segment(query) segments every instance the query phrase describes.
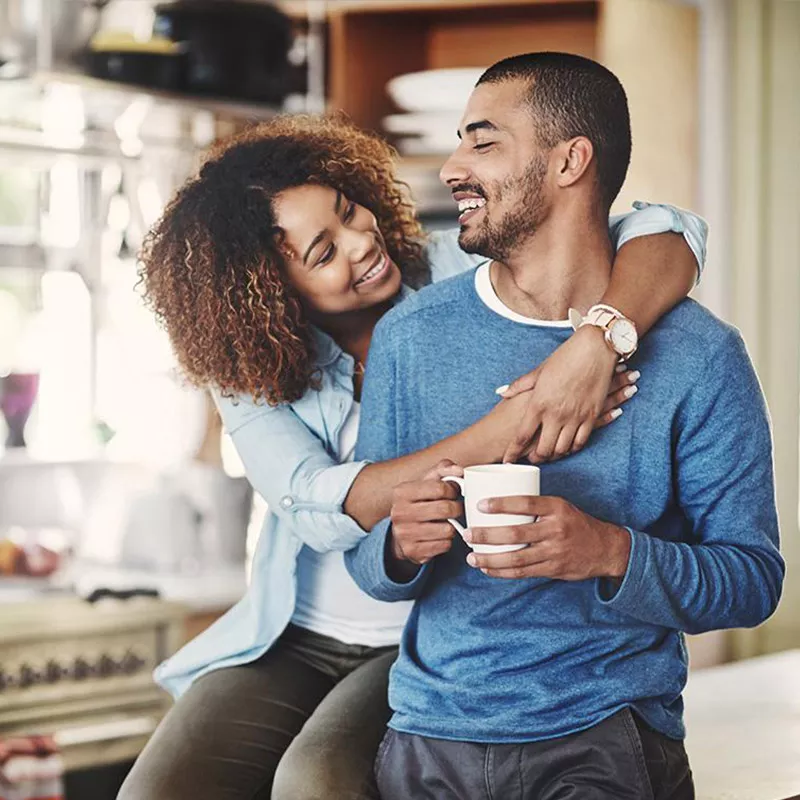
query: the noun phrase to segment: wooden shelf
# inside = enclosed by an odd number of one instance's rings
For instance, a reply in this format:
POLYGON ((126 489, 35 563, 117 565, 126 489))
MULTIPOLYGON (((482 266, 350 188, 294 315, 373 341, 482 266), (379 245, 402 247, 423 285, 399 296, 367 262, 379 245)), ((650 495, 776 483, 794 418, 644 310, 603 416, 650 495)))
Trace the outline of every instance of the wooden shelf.
MULTIPOLYGON (((316 3, 319 10, 328 15, 334 15, 344 13, 368 13, 373 12, 392 13, 408 11, 442 11, 469 10, 490 11, 495 7, 545 5, 567 5, 580 3, 584 0, 326 0, 310 0, 316 3)), ((296 18, 306 18, 309 12, 309 0, 281 0, 279 6, 287 14, 296 18)))
POLYGON ((280 108, 265 104, 221 98, 182 94, 143 86, 106 80, 67 70, 36 73, 36 79, 43 83, 58 83, 76 85, 90 92, 108 92, 131 97, 147 97, 161 105, 184 108, 189 111, 208 111, 218 116, 238 119, 261 120, 272 118, 281 112, 280 108))

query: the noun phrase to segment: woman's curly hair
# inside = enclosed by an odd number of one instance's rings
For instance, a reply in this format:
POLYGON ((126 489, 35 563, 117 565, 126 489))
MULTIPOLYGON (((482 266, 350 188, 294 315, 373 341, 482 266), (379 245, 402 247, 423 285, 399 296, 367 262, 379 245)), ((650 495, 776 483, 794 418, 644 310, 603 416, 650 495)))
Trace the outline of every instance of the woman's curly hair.
POLYGON ((362 131, 342 116, 283 116, 253 127, 213 147, 197 176, 189 180, 177 193, 145 239, 139 258, 139 273, 146 301, 168 333, 182 369, 191 383, 203 387, 214 386, 226 396, 242 393, 272 405, 297 400, 310 388, 319 387, 312 332, 299 296, 286 279, 281 243, 276 236, 273 200, 282 190, 310 183, 328 185, 374 213, 391 259, 400 267, 404 281, 414 286, 426 282, 429 273, 423 255, 422 232, 404 186, 395 176, 395 151, 382 139, 362 131))

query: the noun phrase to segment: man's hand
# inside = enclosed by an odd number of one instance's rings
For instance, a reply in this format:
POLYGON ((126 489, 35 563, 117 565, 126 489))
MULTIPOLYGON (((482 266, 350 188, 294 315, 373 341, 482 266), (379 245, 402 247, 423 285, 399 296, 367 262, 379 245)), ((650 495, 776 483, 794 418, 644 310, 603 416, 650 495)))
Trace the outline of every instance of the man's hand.
POLYGON ((638 379, 638 373, 616 374, 617 385, 613 385, 617 358, 605 343, 602 331, 594 326, 582 327, 534 371, 514 382, 503 396, 509 398, 523 391, 530 392, 527 408, 503 457, 503 462, 515 462, 526 454, 532 463, 540 463, 576 452, 585 446, 593 429, 609 423, 615 418, 610 412, 627 399, 623 393, 632 376, 638 379))
POLYGON ((420 480, 400 484, 394 490, 391 514, 391 554, 396 562, 405 562, 406 566, 402 571, 401 580, 409 580, 408 564, 421 565, 450 549, 455 532, 447 519, 461 516, 463 509, 458 487, 441 479, 445 476, 463 476, 463 469, 449 460, 443 460, 420 480))
POLYGON ((630 535, 624 528, 591 517, 560 497, 517 496, 482 500, 478 509, 488 513, 520 514, 538 517, 536 522, 506 527, 475 528, 468 531, 465 540, 477 544, 502 544, 525 543, 529 546, 517 551, 495 554, 469 554, 467 562, 490 576, 502 578, 521 578, 540 577, 574 581, 597 577, 622 579, 627 569, 630 552, 630 535))

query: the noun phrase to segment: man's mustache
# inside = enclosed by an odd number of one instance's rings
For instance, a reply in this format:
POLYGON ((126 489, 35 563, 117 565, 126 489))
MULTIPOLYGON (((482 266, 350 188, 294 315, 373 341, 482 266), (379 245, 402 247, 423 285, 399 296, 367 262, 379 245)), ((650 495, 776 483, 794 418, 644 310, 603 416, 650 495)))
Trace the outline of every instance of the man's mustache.
POLYGON ((466 183, 451 187, 451 193, 454 194, 458 192, 467 192, 475 194, 487 200, 486 194, 482 187, 476 184, 468 184, 466 183))

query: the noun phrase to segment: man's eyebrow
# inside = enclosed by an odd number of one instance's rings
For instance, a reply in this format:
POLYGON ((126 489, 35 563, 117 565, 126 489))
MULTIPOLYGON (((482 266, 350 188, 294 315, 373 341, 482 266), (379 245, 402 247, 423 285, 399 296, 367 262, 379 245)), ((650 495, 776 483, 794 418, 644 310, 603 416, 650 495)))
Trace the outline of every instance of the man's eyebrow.
MULTIPOLYGON (((498 131, 500 129, 487 119, 483 119, 470 123, 465 126, 465 134, 471 134, 478 130, 498 131)), ((458 130, 457 134, 460 140, 462 134, 458 130)))

